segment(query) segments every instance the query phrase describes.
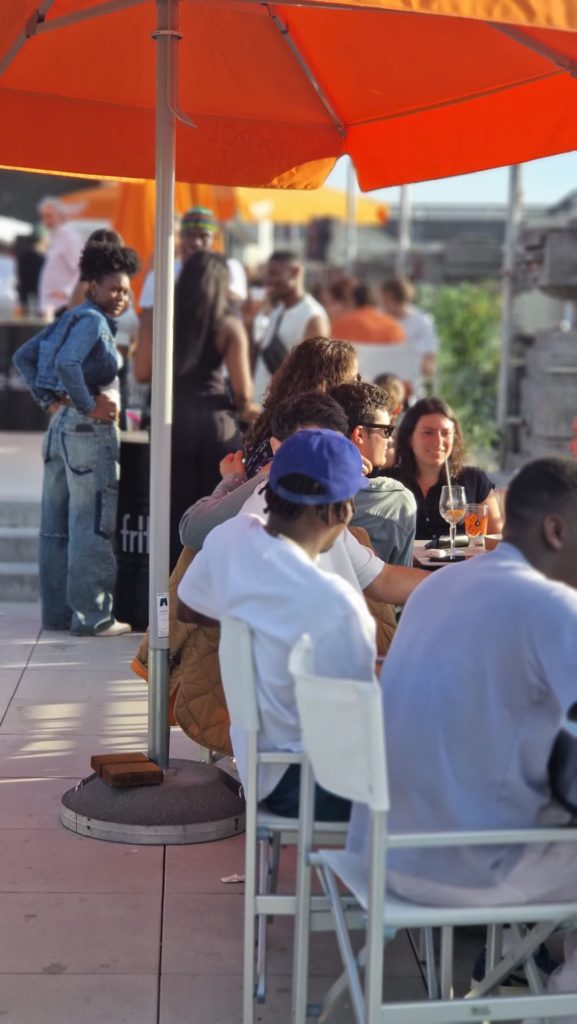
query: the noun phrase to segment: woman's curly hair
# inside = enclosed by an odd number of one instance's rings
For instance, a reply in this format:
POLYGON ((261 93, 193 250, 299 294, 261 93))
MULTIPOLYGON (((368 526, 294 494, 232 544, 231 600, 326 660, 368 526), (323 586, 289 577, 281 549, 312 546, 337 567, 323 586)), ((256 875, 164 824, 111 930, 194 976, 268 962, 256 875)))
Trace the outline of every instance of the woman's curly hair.
POLYGON ((408 409, 397 427, 395 439, 395 465, 402 467, 404 477, 416 482, 418 470, 416 460, 411 445, 412 436, 420 419, 428 415, 442 415, 453 423, 454 429, 453 446, 449 461, 451 477, 455 477, 464 466, 466 451, 465 444, 461 428, 455 413, 445 401, 437 397, 422 398, 408 409))
POLYGON ((85 246, 82 252, 79 263, 80 276, 83 281, 99 281, 108 274, 115 273, 124 273, 131 277, 135 275, 140 268, 140 261, 138 255, 134 249, 107 242, 91 242, 85 246))
POLYGON ((354 379, 357 372, 357 359, 355 349, 350 343, 322 337, 314 337, 303 341, 294 347, 272 377, 267 390, 262 411, 250 430, 246 438, 246 448, 254 448, 271 435, 271 424, 273 411, 282 400, 313 391, 326 392, 338 384, 354 379))

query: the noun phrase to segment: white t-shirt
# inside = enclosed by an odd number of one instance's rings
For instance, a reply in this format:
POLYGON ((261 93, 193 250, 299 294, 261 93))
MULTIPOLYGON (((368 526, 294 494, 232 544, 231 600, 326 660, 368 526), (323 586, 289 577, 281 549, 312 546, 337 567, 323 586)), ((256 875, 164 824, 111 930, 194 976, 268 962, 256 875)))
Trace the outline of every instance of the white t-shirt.
POLYGON ((407 313, 399 318, 405 332, 406 340, 414 342, 419 355, 423 355, 438 352, 439 342, 436 332, 434 320, 432 316, 411 305, 407 309, 407 313))
MULTIPOLYGON (((303 633, 308 633, 313 640, 316 673, 325 676, 344 676, 370 681, 374 679, 375 643, 375 625, 364 601, 344 581, 326 573, 313 563, 300 546, 285 538, 271 536, 257 517, 240 514, 213 530, 185 574, 178 588, 179 598, 190 607, 212 618, 233 617, 247 623, 253 632, 257 695, 261 719, 259 749, 297 752, 302 749, 300 727, 293 682, 288 669, 289 652, 303 633)), ((241 780, 247 786, 247 736, 242 729, 232 726, 231 738, 241 780)), ((258 800, 264 799, 275 787, 286 771, 286 766, 261 766, 258 787, 258 800)))
MULTIPOLYGON (((397 832, 531 827, 568 821, 569 815, 550 797, 547 764, 565 712, 577 699, 577 591, 536 571, 516 547, 503 542, 496 550, 433 574, 410 596, 383 667, 382 678, 391 800, 390 829, 397 832)), ((479 888, 500 884, 523 854, 522 846, 483 847, 391 851, 390 866, 403 875, 454 886, 479 888)))
MULTIPOLYGON (((281 304, 272 311, 268 325, 259 345, 261 353, 273 339, 277 335, 289 351, 306 338, 306 327, 312 317, 321 317, 324 323, 323 333, 330 337, 330 326, 327 314, 324 308, 312 295, 305 293, 301 300, 294 305, 288 308, 281 304)), ((271 377, 261 356, 258 357, 254 378, 255 400, 261 402, 271 377)))
POLYGON ((78 281, 79 261, 82 249, 82 242, 80 236, 73 226, 64 222, 53 231, 39 279, 39 298, 41 311, 45 314, 50 314, 67 303, 78 281))
MULTIPOLYGON (((230 290, 238 300, 243 301, 247 298, 247 294, 246 273, 240 261, 233 259, 228 259, 227 263, 229 271, 230 285, 230 290)), ((150 270, 145 277, 141 292, 139 305, 141 309, 152 309, 154 305, 154 270, 150 270)), ((174 263, 174 281, 177 282, 182 269, 182 260, 178 259, 174 263)))
MULTIPOLYGON (((318 557, 318 565, 326 572, 335 574, 345 580, 359 593, 369 586, 382 570, 385 563, 370 549, 359 543, 349 531, 345 530, 339 536, 331 549, 318 557)), ((243 505, 241 512, 259 516, 262 521, 266 521, 264 487, 257 487, 243 505)))

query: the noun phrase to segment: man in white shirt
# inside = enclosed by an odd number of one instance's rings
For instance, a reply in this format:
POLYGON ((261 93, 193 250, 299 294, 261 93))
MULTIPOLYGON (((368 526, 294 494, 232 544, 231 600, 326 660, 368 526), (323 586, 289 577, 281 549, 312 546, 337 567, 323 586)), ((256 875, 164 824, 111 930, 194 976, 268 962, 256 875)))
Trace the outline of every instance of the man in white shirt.
MULTIPOLYGON (((432 574, 407 604, 383 668, 382 676, 391 798, 390 830, 400 832, 527 828, 567 824, 572 817, 552 796, 548 765, 554 742, 566 714, 577 699, 577 464, 573 460, 545 458, 526 465, 513 480, 507 494, 504 540, 494 551, 432 574)), ((573 843, 524 848, 512 845, 392 851, 387 883, 397 895, 427 903, 481 904, 519 900, 551 902, 574 899, 577 893, 577 859, 573 843)), ((577 988, 577 933, 570 933, 566 945, 566 963, 549 979, 550 991, 572 991, 577 988)))
POLYGON ((82 249, 82 242, 79 234, 68 222, 69 211, 65 202, 53 197, 45 197, 37 207, 43 224, 51 233, 48 247, 39 280, 39 304, 42 315, 50 319, 59 308, 67 305, 78 280, 79 272, 79 261, 82 249))
MULTIPOLYGON (((353 512, 353 495, 365 485, 360 454, 346 438, 330 430, 303 430, 288 439, 275 457, 266 491, 268 514, 266 523, 250 515, 237 516, 213 530, 178 586, 179 619, 198 622, 200 616, 218 619, 229 615, 247 623, 253 632, 257 693, 262 725, 259 741, 261 750, 301 751, 302 745, 293 681, 287 668, 290 651, 303 632, 312 635, 316 672, 322 676, 345 675, 369 682, 374 679, 375 624, 361 596, 344 581, 323 571, 316 563, 319 555, 329 550, 345 530, 353 512)), ((298 815, 299 767, 268 766, 259 775, 258 798, 278 814, 298 815)), ((317 790, 316 813, 319 820, 347 820, 350 809, 348 803, 323 790, 317 790)), ((246 734, 233 726, 231 737, 241 779, 247 785, 246 734)))
POLYGON ((413 391, 414 397, 420 397, 421 388, 423 383, 435 377, 439 342, 433 317, 413 305, 414 289, 411 283, 401 278, 385 281, 382 287, 382 301, 385 312, 397 321, 405 333, 405 348, 413 353, 414 369, 410 381, 413 391))
POLYGON ((259 356, 255 371, 255 396, 257 401, 261 401, 271 376, 292 348, 305 339, 320 336, 330 337, 330 323, 324 307, 304 289, 304 267, 291 251, 275 251, 269 259, 265 276, 265 281, 269 299, 273 308, 266 331, 259 343, 259 356))

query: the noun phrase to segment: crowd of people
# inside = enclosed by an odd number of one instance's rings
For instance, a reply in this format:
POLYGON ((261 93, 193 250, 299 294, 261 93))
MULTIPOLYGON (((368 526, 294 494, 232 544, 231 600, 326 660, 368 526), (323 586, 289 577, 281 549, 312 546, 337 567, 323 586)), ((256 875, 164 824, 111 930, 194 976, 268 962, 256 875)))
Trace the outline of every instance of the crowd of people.
MULTIPOLYGON (((559 458, 540 459, 520 470, 507 491, 504 519, 490 476, 468 462, 459 419, 441 397, 420 394, 423 381, 433 382, 438 344, 432 321, 412 304, 412 289, 403 281, 384 282, 381 309, 365 283, 340 281, 325 305, 305 290, 303 265, 291 252, 273 252, 264 271, 265 300, 244 310, 238 269, 213 249, 217 226, 210 210, 194 207, 182 220, 175 295, 171 512, 171 567, 177 569, 182 546, 193 551, 179 575, 177 617, 191 630, 200 630, 232 615, 252 628, 263 749, 300 750, 301 739, 288 654, 303 632, 312 635, 316 673, 374 681, 377 657, 381 657, 392 801, 391 823, 397 829, 516 828, 569 820, 570 815, 552 796, 548 763, 555 737, 573 704, 577 646, 577 461, 559 458), (488 506, 488 532, 504 535, 497 550, 431 573, 413 565, 413 541, 440 537, 447 528, 438 511, 442 485, 464 486, 467 501, 488 506), (408 376, 391 372, 389 353, 406 345, 408 376)), ((139 297, 131 297, 130 281, 139 259, 116 235, 88 239, 65 289, 51 279, 53 301, 65 299, 66 311, 19 350, 14 360, 37 402, 52 415, 43 444, 44 471, 40 563, 43 625, 80 635, 115 636, 131 628, 114 617, 114 538, 118 478, 119 352, 115 340, 118 320, 130 304, 140 309, 140 327, 130 353, 136 377, 144 383, 152 378, 152 270, 139 297)), ((391 865, 390 882, 398 894, 428 902, 506 900, 512 891, 545 901, 571 897, 576 882, 573 859, 548 846, 527 855, 522 846, 419 856, 400 850, 391 865)), ((279 814, 298 815, 299 768, 270 768, 259 777, 258 797, 279 814)), ((565 960, 549 982, 557 992, 577 986, 577 941, 568 934, 565 960)), ((316 814, 327 821, 348 819, 350 807, 323 789, 317 791, 316 814)), ((242 781, 246 784, 246 739, 234 731, 230 737, 242 781)))

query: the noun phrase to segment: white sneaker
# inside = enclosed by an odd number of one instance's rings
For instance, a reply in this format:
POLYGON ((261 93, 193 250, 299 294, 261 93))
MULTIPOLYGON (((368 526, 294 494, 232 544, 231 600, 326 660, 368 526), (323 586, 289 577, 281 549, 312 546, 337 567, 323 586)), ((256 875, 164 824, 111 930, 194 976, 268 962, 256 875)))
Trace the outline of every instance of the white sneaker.
POLYGON ((115 637, 126 634, 130 634, 132 632, 132 628, 130 624, 121 622, 114 620, 109 626, 93 634, 94 636, 101 637, 115 637))

